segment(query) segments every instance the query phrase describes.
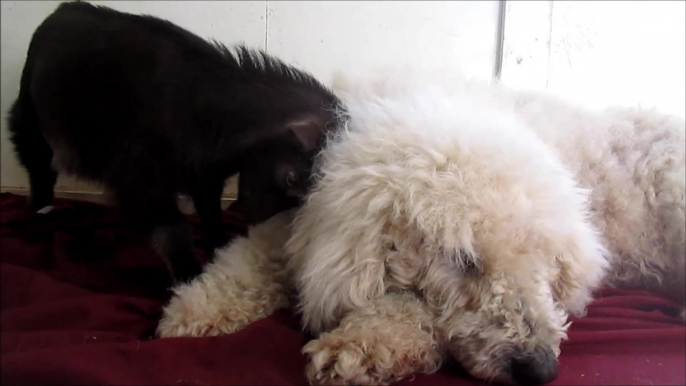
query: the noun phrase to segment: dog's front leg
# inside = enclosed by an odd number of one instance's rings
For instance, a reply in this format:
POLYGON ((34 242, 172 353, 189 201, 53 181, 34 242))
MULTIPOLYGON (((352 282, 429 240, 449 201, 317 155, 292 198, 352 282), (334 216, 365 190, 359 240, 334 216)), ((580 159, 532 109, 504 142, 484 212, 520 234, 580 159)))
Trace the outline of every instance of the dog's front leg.
POLYGON ((190 283, 182 284, 173 289, 175 294, 163 311, 163 315, 157 329, 157 336, 164 338, 186 336, 213 336, 233 333, 246 327, 251 323, 269 316, 278 309, 288 306, 289 302, 284 277, 284 266, 259 241, 246 237, 237 237, 227 248, 218 250, 215 261, 205 267, 204 272, 190 283))
POLYGON ((372 302, 370 306, 356 309, 346 315, 338 327, 332 331, 321 334, 318 338, 308 343, 303 349, 309 360, 306 372, 310 384, 355 384, 359 385, 388 384, 417 373, 431 373, 437 370, 442 362, 442 355, 433 331, 432 317, 424 302, 412 293, 390 293, 372 302))

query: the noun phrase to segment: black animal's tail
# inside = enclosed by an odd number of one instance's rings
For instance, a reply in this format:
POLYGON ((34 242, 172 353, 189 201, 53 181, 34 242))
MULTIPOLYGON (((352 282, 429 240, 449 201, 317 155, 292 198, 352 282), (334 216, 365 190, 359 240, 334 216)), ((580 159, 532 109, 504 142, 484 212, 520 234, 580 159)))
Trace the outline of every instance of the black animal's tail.
POLYGON ((53 152, 41 131, 37 114, 35 110, 31 90, 32 55, 30 46, 26 63, 21 75, 19 96, 12 106, 7 117, 8 129, 19 162, 28 170, 31 190, 31 206, 34 211, 52 204, 54 196, 53 188, 56 181, 57 174, 52 167, 53 152))

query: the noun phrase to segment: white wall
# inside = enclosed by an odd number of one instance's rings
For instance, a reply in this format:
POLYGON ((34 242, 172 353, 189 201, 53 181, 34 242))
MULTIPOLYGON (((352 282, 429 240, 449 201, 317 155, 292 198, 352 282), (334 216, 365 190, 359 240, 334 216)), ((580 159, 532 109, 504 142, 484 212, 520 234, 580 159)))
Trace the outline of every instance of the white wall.
MULTIPOLYGON (((498 52, 499 4, 495 1, 301 1, 92 1, 128 12, 147 13, 166 18, 204 37, 212 37, 229 44, 240 41, 267 51, 310 71, 324 82, 328 82, 333 72, 340 70, 355 73, 385 65, 437 65, 458 69, 468 75, 487 78, 496 72, 498 52)), ((597 107, 611 104, 655 106, 683 117, 686 103, 686 46, 685 1, 516 1, 507 1, 504 11, 504 38, 502 54, 502 81, 514 86, 550 90, 580 103, 597 107)), ((18 165, 6 136, 5 115, 17 93, 18 81, 30 37, 36 27, 60 2, 54 1, 3 1, 1 5, 2 54, 1 59, 1 144, 0 184, 1 188, 28 188, 25 173, 18 165)), ((56 189, 64 191, 88 191, 94 188, 61 176, 56 189)))
POLYGON ((267 47, 270 52, 311 71, 323 81, 328 81, 332 71, 343 70, 351 74, 391 64, 428 65, 439 63, 461 70, 470 75, 487 78, 492 76, 496 50, 498 3, 483 1, 399 1, 395 2, 377 1, 275 1, 269 3, 267 47))
POLYGON ((592 107, 602 107, 612 104, 657 107, 664 111, 684 117, 686 106, 686 2, 682 1, 513 1, 507 3, 502 81, 521 87, 547 90, 564 96, 568 99, 592 107))

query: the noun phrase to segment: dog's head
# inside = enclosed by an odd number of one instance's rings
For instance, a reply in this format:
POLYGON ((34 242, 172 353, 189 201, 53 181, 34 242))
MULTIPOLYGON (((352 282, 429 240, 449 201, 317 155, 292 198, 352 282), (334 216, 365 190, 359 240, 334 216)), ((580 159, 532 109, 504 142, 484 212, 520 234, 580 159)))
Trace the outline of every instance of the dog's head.
POLYGON ((475 377, 509 383, 536 384, 548 382, 557 376, 557 358, 561 341, 566 337, 568 311, 582 309, 589 298, 589 292, 597 282, 602 249, 593 231, 586 222, 583 192, 577 189, 568 177, 545 165, 547 157, 545 152, 533 158, 511 155, 500 160, 482 156, 489 153, 487 147, 471 155, 465 147, 438 164, 423 158, 426 169, 415 167, 421 163, 417 158, 405 178, 395 181, 403 192, 390 203, 395 211, 381 229, 383 269, 383 288, 394 286, 413 288, 421 293, 435 316, 435 328, 447 350, 475 377))
POLYGON ((586 192, 579 188, 551 150, 511 114, 447 95, 417 88, 397 94, 363 96, 345 102, 351 118, 337 141, 332 142, 322 155, 321 176, 294 223, 293 236, 287 245, 301 298, 300 306, 307 326, 315 332, 333 328, 347 312, 368 302, 393 287, 411 288, 421 293, 435 314, 435 326, 448 350, 475 377, 513 383, 543 383, 556 377, 560 341, 566 337, 567 312, 583 310, 605 267, 603 248, 587 219, 586 192))

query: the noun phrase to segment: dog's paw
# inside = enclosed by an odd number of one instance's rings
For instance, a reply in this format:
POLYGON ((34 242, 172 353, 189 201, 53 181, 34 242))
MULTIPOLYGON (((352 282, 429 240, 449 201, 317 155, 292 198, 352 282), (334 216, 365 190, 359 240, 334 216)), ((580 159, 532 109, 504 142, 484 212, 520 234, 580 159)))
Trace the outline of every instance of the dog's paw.
POLYGON ((163 313, 156 332, 157 336, 162 338, 175 337, 191 337, 214 336, 233 333, 245 327, 259 317, 251 313, 252 307, 240 298, 238 291, 226 291, 222 294, 198 281, 180 286, 175 289, 176 294, 164 308, 163 313))
POLYGON ((392 340, 386 341, 385 337, 366 333, 359 334, 348 330, 336 330, 330 333, 322 334, 320 338, 309 342, 302 350, 309 358, 306 374, 309 382, 314 385, 385 385, 396 382, 417 373, 431 373, 439 368, 441 360, 438 351, 431 347, 420 344, 414 345, 405 343, 400 346, 392 340))
POLYGON ((306 372, 310 384, 317 385, 380 385, 387 384, 395 380, 393 376, 387 372, 392 366, 390 358, 391 353, 388 348, 376 345, 368 346, 361 342, 338 342, 334 343, 325 337, 312 342, 304 347, 304 352, 311 357, 306 372))
POLYGON ((156 335, 161 338, 176 337, 192 337, 213 336, 229 334, 242 330, 255 321, 268 317, 277 309, 288 306, 288 299, 283 287, 275 284, 257 288, 245 288, 232 281, 228 280, 222 282, 222 286, 210 286, 208 282, 196 281, 188 285, 182 285, 175 290, 176 294, 163 310, 163 314, 157 328, 156 335))
POLYGON ((196 337, 215 336, 229 334, 239 331, 246 327, 253 321, 246 317, 234 319, 227 318, 223 315, 209 315, 206 317, 181 317, 165 315, 158 324, 156 334, 159 338, 182 337, 196 337))

